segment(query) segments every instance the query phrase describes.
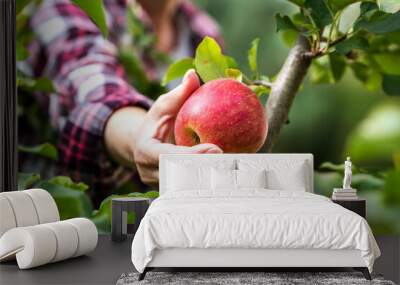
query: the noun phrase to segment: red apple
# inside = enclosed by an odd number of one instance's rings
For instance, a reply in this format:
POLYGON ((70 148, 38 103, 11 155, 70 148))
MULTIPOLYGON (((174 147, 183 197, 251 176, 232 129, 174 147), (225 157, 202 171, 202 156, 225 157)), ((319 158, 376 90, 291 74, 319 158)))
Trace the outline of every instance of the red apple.
POLYGON ((191 146, 201 143, 212 143, 218 146, 226 153, 253 153, 258 151, 265 141, 268 127, 264 108, 254 92, 250 88, 236 80, 230 79, 217 79, 204 84, 191 95, 183 105, 176 118, 174 130, 176 145, 191 146))

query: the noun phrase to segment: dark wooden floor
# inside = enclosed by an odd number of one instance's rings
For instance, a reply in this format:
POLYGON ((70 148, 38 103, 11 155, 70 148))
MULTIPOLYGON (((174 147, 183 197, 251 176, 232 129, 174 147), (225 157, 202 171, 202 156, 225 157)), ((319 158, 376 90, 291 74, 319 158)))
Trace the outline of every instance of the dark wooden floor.
POLYGON ((120 243, 112 242, 110 236, 100 235, 96 250, 87 256, 83 256, 27 270, 19 270, 15 262, 0 264, 0 285, 29 284, 108 284, 115 284, 122 273, 135 271, 130 258, 131 246, 132 238, 120 243))
MULTIPOLYGON (((29 284, 115 284, 121 274, 125 272, 133 272, 134 268, 131 262, 130 256, 131 238, 124 242, 118 243, 111 242, 110 236, 100 236, 98 245, 95 251, 87 256, 80 257, 28 270, 19 270, 15 262, 4 263, 0 265, 0 285, 29 284)), ((400 237, 391 237, 376 237, 382 252, 382 257, 376 261, 374 271, 378 273, 384 274, 385 278, 393 281, 398 284, 400 280, 400 237)), ((328 271, 335 271, 335 269, 331 269, 328 271)))

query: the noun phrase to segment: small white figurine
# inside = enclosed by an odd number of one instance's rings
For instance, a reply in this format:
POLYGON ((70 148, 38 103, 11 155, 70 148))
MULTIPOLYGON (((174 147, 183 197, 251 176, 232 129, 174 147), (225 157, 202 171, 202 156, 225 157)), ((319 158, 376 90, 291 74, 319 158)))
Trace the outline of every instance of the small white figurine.
POLYGON ((352 172, 352 163, 349 156, 347 159, 344 164, 344 174, 343 185, 343 189, 353 189, 351 188, 352 172))

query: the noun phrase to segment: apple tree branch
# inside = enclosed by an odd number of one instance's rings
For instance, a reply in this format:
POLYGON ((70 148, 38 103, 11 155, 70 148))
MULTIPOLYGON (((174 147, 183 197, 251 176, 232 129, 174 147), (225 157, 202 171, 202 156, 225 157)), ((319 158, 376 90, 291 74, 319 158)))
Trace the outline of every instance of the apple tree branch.
POLYGON ((312 56, 308 55, 310 48, 309 42, 304 36, 299 36, 294 47, 291 50, 285 62, 272 86, 271 91, 266 104, 266 109, 269 128, 266 142, 260 152, 270 152, 272 149, 280 133, 282 127, 288 119, 288 116, 293 100, 299 89, 311 63, 312 56))

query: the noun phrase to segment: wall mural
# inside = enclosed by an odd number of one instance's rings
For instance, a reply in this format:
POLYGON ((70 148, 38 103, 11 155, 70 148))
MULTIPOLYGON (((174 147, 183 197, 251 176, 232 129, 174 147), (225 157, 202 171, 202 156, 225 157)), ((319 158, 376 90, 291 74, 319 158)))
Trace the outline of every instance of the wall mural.
MULTIPOLYGON (((315 172, 314 192, 331 197, 334 188, 342 188, 346 157, 351 156, 352 187, 357 189, 357 196, 368 199, 367 219, 375 234, 400 234, 400 100, 400 6, 392 1, 365 2, 328 0, 254 1, 249 5, 244 1, 163 1, 162 5, 152 5, 150 1, 129 1, 123 4, 111 1, 94 0, 90 1, 23 1, 17 1, 16 50, 17 61, 19 166, 18 189, 43 188, 54 197, 60 212, 60 218, 87 217, 93 221, 100 232, 111 232, 111 198, 119 196, 154 198, 158 196, 158 154, 163 153, 201 153, 240 152, 313 153, 315 172)), ((135 217, 131 214, 128 218, 131 222, 135 217)))

